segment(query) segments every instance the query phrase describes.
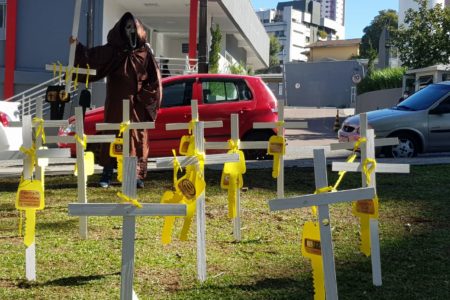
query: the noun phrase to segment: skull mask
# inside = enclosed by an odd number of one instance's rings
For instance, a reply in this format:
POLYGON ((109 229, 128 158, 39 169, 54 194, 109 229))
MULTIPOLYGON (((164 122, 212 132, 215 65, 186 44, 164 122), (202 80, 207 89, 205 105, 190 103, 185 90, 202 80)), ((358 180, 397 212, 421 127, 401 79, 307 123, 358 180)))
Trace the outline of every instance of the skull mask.
POLYGON ((129 46, 131 49, 135 49, 137 45, 137 32, 135 23, 133 19, 130 18, 126 21, 124 30, 126 38, 129 44, 129 46))

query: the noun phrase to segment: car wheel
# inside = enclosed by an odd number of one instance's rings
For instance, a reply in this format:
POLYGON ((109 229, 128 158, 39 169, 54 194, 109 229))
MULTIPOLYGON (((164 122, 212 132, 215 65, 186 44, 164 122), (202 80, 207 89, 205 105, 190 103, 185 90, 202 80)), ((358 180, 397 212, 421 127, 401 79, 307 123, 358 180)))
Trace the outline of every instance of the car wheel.
POLYGON ((398 158, 404 158, 413 157, 417 155, 419 146, 419 141, 418 143, 417 138, 410 134, 404 133, 406 134, 400 134, 397 136, 399 140, 399 144, 391 147, 389 148, 390 150, 388 154, 388 156, 398 158))
MULTIPOLYGON (((245 151, 244 149, 245 158, 249 160, 269 160, 273 158, 273 156, 267 154, 267 149, 246 149, 245 151)), ((271 131, 253 131, 249 133, 242 139, 245 141, 268 141, 272 135, 274 135, 275 134, 271 131)))

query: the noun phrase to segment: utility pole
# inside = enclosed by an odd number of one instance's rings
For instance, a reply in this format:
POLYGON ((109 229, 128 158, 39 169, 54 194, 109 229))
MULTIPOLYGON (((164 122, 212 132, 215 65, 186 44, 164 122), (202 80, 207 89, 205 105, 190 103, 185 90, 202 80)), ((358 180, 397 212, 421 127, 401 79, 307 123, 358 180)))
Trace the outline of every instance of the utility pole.
POLYGON ((94 45, 94 1, 96 0, 88 0, 87 17, 87 46, 88 48, 92 48, 94 45))
POLYGON ((207 56, 207 0, 200 0, 199 23, 199 38, 198 61, 198 73, 208 73, 207 56))

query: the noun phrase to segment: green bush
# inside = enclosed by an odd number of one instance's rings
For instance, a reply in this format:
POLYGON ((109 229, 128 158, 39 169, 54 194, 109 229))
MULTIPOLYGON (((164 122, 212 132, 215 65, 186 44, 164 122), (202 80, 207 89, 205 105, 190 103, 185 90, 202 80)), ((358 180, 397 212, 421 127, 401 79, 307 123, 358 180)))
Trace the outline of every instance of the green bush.
POLYGON ((367 92, 385 89, 397 88, 402 87, 402 80, 404 73, 405 75, 406 68, 398 67, 400 68, 388 68, 380 70, 375 70, 367 76, 358 84, 357 88, 358 94, 366 93, 367 92))

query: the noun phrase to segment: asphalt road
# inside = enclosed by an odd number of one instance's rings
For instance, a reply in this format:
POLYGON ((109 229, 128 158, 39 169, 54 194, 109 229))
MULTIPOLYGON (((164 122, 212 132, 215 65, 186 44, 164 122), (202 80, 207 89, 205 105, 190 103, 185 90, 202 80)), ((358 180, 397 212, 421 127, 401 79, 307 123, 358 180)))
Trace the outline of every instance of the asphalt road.
MULTIPOLYGON (((337 136, 334 127, 337 112, 335 108, 291 108, 285 109, 285 118, 287 122, 300 121, 305 121, 309 124, 307 129, 289 129, 285 132, 287 143, 285 167, 311 167, 313 164, 313 150, 319 148, 323 148, 329 164, 332 161, 344 161, 351 152, 346 150, 330 151, 329 144, 337 142, 337 136)), ((404 159, 381 158, 376 161, 384 162, 407 163, 416 165, 427 164, 450 164, 450 153, 435 153, 431 154, 424 154, 414 158, 404 159)), ((46 175, 72 174, 76 159, 70 158, 68 159, 51 159, 49 165, 46 169, 46 175)), ((0 177, 11 177, 20 176, 22 169, 22 160, 15 161, 0 162, 0 177)), ((270 161, 247 161, 247 168, 272 168, 272 162, 270 161)), ((348 116, 353 114, 353 110, 349 109, 339 110, 340 123, 348 116)), ((149 168, 150 171, 156 167, 154 161, 149 161, 149 168)), ((101 167, 96 164, 95 171, 97 173, 101 172, 101 167)))

